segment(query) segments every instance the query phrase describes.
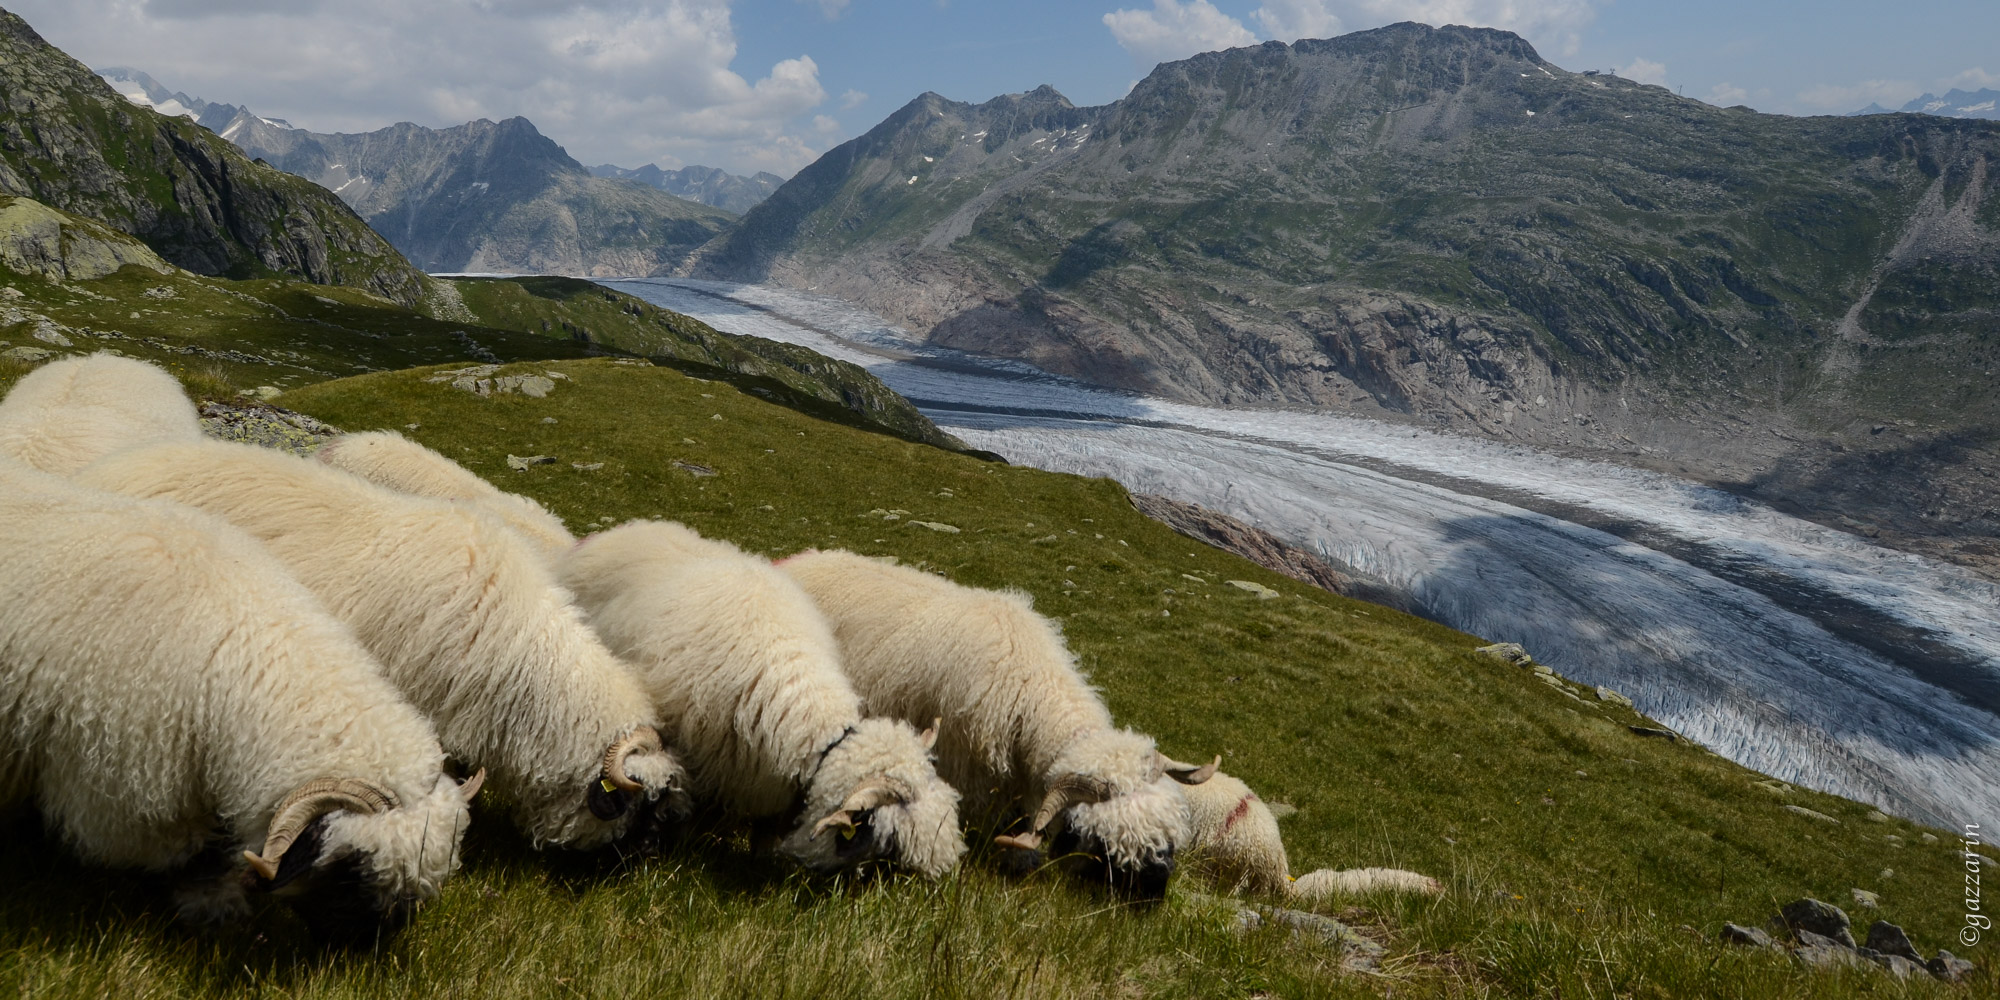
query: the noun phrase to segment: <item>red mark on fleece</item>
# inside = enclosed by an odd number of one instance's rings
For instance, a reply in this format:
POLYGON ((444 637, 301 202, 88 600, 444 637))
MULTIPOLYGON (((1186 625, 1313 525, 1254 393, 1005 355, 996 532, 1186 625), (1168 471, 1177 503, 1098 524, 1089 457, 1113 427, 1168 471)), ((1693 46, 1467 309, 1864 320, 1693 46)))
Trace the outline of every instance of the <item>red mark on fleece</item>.
POLYGON ((779 559, 771 560, 774 567, 782 566, 793 559, 808 555, 816 554, 818 549, 809 548, 779 559))
POLYGON ((1252 801, 1258 798, 1254 792, 1247 795, 1239 802, 1226 819, 1224 827, 1225 832, 1232 828, 1235 823, 1247 816, 1252 801))

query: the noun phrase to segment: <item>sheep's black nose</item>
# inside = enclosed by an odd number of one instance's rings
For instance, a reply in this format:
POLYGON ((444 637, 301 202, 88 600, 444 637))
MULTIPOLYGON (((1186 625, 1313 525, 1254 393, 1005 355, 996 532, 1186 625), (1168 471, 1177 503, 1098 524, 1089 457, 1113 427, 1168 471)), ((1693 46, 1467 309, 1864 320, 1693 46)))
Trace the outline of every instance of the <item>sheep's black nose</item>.
POLYGON ((1175 869, 1175 861, 1169 855, 1136 868, 1115 868, 1111 880, 1114 891, 1139 899, 1164 899, 1168 883, 1175 869))
POLYGON ((631 794, 616 788, 606 789, 603 781, 593 781, 587 786, 586 797, 586 805, 593 816, 603 821, 611 821, 623 815, 631 806, 631 794))

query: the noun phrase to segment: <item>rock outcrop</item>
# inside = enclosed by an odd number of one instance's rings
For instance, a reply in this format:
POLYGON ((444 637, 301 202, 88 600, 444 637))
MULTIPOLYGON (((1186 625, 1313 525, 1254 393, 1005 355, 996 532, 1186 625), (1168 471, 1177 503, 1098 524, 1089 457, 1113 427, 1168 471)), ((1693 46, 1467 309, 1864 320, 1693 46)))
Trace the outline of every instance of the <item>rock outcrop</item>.
POLYGON ((1299 581, 1336 593, 1353 595, 1356 581, 1327 562, 1239 519, 1197 505, 1150 494, 1133 494, 1130 500, 1136 509, 1180 533, 1241 556, 1259 565, 1299 581))
MULTIPOLYGON (((1924 973, 1947 982, 1960 982, 1974 970, 1973 964, 1942 950, 1927 961, 1900 926, 1878 919, 1869 928, 1866 944, 1856 944, 1848 915, 1839 908, 1808 896, 1786 904, 1772 922, 1772 927, 1788 930, 1793 938, 1788 953, 1800 963, 1823 968, 1876 966, 1899 980, 1924 973)), ((1726 944, 1784 951, 1788 948, 1763 930, 1725 922, 1719 938, 1726 944)))
POLYGON ((29 198, 0 196, 0 266, 19 273, 38 275, 56 281, 87 280, 106 276, 131 263, 165 275, 174 269, 136 238, 96 222, 54 210, 29 198))

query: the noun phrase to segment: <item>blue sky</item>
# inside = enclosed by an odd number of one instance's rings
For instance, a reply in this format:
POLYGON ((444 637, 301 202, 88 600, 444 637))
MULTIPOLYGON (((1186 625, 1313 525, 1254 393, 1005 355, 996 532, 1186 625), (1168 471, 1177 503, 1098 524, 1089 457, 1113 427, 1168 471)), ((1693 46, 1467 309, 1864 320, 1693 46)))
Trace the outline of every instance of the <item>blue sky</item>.
MULTIPOLYGON (((1618 0, 1614 2, 1325 3, 1347 31, 1405 20, 1490 24, 1520 29, 1548 60, 1570 68, 1631 68, 1700 98, 1719 93, 1763 110, 1789 114, 1842 112, 1894 98, 1896 105, 1973 70, 1958 86, 2000 86, 2000 3, 1987 0, 1942 0, 1918 3, 1618 0), (1508 13, 1519 7, 1543 12, 1540 17, 1508 13)), ((800 16, 801 0, 751 0, 738 4, 743 59, 753 64, 810 51, 830 90, 866 92, 871 100, 857 107, 877 120, 923 89, 968 102, 1049 83, 1081 105, 1115 101, 1155 61, 1122 48, 1103 18, 1118 9, 1158 12, 1152 0, 1099 3, 1051 0, 986 3, 963 0, 852 0, 834 17, 800 16)), ((1262 41, 1272 35, 1255 16, 1264 0, 1215 0, 1209 5, 1262 41)))
POLYGON ((1678 87, 1691 97, 1788 114, 1841 113, 1876 102, 1895 107, 1925 91, 2000 85, 2000 5, 1991 0, 1920 0, 1910 3, 1585 0, 571 0, 9 0, 6 6, 93 67, 136 67, 193 96, 234 103, 320 131, 362 131, 405 120, 440 128, 477 117, 527 116, 584 162, 698 164, 788 174, 927 89, 971 102, 1048 83, 1082 105, 1114 101, 1159 60, 1271 38, 1319 37, 1406 19, 1517 29, 1554 63, 1571 68, 1615 68, 1627 77, 1678 87))

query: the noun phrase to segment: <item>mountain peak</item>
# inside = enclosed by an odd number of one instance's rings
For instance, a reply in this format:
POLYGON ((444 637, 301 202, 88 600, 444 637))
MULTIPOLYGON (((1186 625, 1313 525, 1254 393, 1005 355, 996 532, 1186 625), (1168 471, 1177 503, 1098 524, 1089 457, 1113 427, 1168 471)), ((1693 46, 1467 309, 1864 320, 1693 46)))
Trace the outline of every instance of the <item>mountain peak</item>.
POLYGON ((1502 29, 1456 25, 1437 27, 1415 21, 1406 21, 1374 29, 1354 32, 1329 39, 1303 39, 1293 45, 1297 51, 1312 53, 1323 52, 1351 56, 1362 56, 1398 52, 1413 53, 1428 58, 1457 55, 1471 55, 1519 61, 1539 66, 1547 64, 1532 44, 1516 33, 1502 29))

